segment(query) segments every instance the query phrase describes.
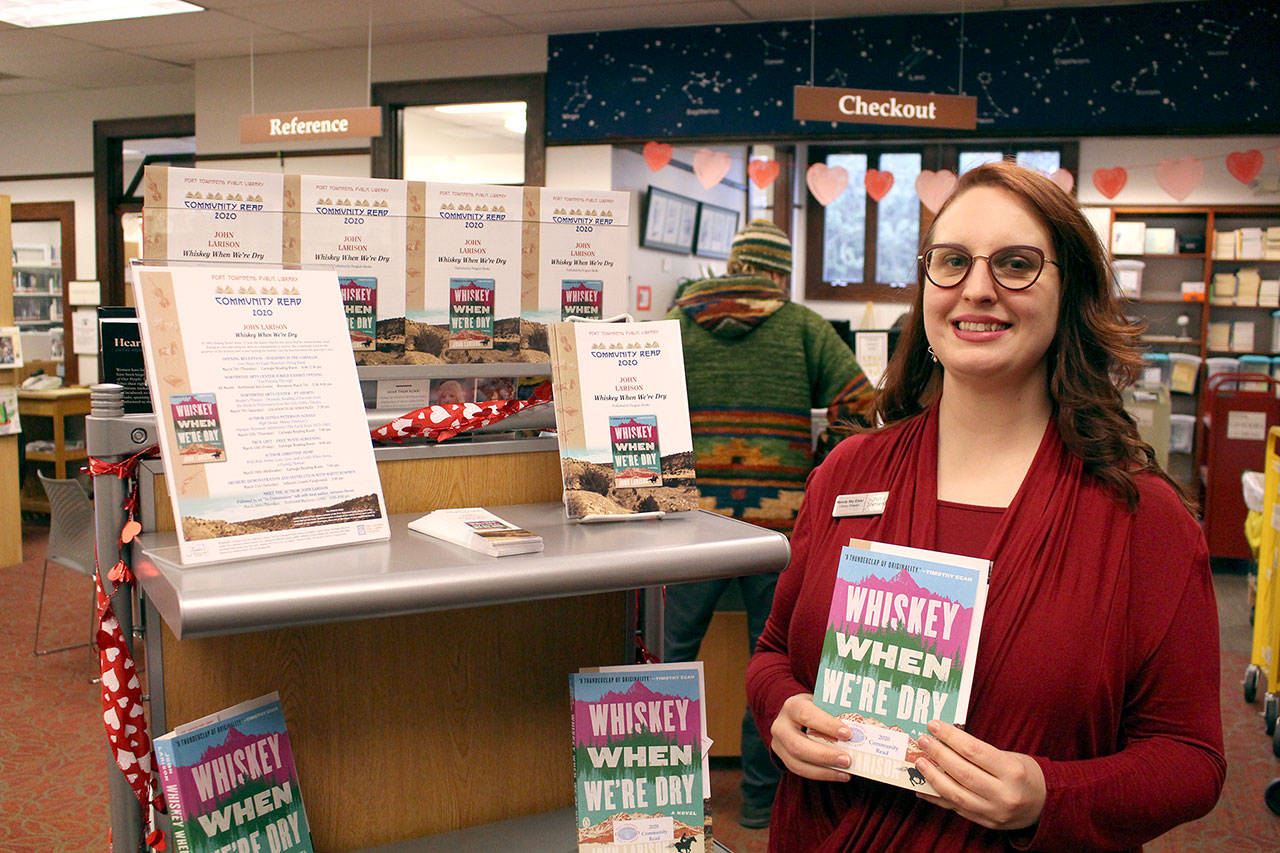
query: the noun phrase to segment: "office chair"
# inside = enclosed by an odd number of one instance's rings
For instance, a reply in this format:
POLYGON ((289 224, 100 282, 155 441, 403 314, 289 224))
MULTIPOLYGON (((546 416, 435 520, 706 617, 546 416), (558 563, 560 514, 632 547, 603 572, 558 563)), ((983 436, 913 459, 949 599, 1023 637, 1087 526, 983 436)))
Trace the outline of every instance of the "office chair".
POLYGON ((93 578, 94 572, 94 559, 96 534, 93 508, 88 496, 78 480, 48 478, 36 471, 50 504, 50 528, 47 551, 42 574, 33 651, 38 656, 83 647, 94 648, 96 598, 90 588, 90 627, 89 642, 44 649, 39 649, 39 642, 48 566, 51 561, 93 578))

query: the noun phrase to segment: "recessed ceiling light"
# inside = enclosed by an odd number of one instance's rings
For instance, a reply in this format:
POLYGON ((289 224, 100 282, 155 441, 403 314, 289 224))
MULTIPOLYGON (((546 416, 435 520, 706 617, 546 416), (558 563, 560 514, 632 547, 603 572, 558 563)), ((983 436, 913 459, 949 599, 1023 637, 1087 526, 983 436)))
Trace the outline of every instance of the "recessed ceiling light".
POLYGON ((180 0, 0 0, 0 21, 23 27, 41 27, 203 11, 203 7, 180 0))

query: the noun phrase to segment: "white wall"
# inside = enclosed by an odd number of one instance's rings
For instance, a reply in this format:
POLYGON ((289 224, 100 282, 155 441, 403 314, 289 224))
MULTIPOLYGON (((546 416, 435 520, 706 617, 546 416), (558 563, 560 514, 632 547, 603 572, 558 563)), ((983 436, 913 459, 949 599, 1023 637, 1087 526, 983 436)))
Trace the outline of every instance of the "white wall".
POLYGON ((75 227, 76 279, 89 280, 96 278, 96 241, 92 226, 93 218, 93 178, 66 179, 35 181, 0 181, 0 194, 9 195, 13 203, 26 202, 55 202, 72 201, 75 207, 75 227))
POLYGON ((631 192, 631 233, 629 237, 630 312, 638 320, 662 319, 671 305, 679 282, 687 278, 695 279, 725 273, 725 260, 644 248, 640 246, 640 236, 643 225, 642 212, 648 186, 654 186, 692 199, 739 211, 739 227, 745 222, 747 200, 745 189, 735 189, 722 182, 707 190, 693 173, 676 166, 676 161, 690 167, 698 149, 706 147, 715 152, 728 154, 732 162, 726 177, 740 184, 746 184, 746 146, 704 146, 674 147, 672 162, 656 172, 650 171, 638 146, 618 146, 613 151, 613 189, 631 192), (645 311, 636 310, 636 288, 642 285, 651 287, 651 308, 645 311))

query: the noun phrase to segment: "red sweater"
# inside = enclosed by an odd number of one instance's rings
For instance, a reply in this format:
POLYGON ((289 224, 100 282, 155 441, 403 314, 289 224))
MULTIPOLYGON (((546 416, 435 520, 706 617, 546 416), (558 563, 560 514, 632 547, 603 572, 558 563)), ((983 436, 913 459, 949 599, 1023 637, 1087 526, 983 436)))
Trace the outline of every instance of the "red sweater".
POLYGON ((856 536, 995 558, 966 730, 999 748, 1033 755, 1044 770, 1048 796, 1038 825, 1017 833, 990 831, 919 799, 910 791, 857 778, 847 783, 818 783, 784 771, 771 822, 770 850, 787 851, 1030 849, 1034 850, 1133 849, 1174 826, 1207 813, 1216 801, 1225 775, 1219 704, 1219 639, 1207 550, 1199 527, 1167 484, 1152 476, 1139 477, 1140 504, 1132 515, 1088 474, 1062 475, 1069 458, 1052 425, 1016 500, 1005 513, 936 503, 936 430, 916 440, 920 453, 885 452, 885 436, 860 436, 844 441, 810 479, 793 538, 791 566, 781 575, 770 618, 747 673, 748 698, 767 745, 772 724, 786 698, 813 690, 840 547, 856 536), (886 517, 895 511, 912 519, 831 518, 837 494, 890 490, 886 517), (989 540, 990 553, 973 547, 989 540), (1065 554, 1057 561, 1038 555, 1065 554))

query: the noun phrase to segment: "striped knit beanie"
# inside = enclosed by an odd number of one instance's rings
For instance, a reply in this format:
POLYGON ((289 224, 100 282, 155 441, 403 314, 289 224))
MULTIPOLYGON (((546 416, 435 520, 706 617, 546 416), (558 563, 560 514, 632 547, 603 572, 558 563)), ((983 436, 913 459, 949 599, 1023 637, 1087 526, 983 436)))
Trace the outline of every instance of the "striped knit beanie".
POLYGON ((792 268, 792 253, 790 240, 784 232, 772 223, 763 219, 757 219, 750 222, 734 236, 731 245, 730 259, 749 264, 762 270, 771 270, 790 275, 792 268))

